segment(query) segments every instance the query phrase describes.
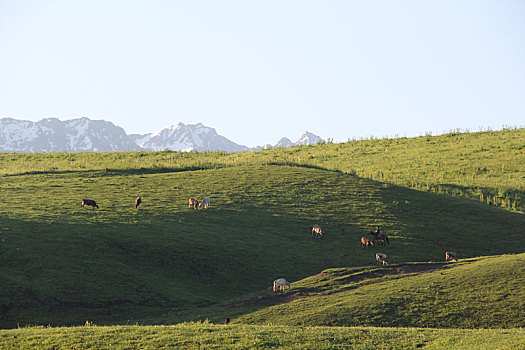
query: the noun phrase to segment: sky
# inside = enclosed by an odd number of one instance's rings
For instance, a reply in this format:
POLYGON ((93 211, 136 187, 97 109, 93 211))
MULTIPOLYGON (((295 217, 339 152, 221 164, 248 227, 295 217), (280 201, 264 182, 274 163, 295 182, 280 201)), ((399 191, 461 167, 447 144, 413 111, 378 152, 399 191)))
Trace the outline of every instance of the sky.
POLYGON ((63 120, 83 117, 108 120, 132 133, 145 134, 181 122, 188 124, 203 123, 234 142, 248 146, 275 144, 282 136, 296 141, 305 130, 337 142, 370 137, 418 136, 428 133, 438 134, 456 129, 475 131, 488 128, 499 129, 503 126, 525 126, 525 1, 492 0, 385 1, 269 0, 261 1, 61 0, 0 0, 0 116, 36 121, 50 116, 63 120))

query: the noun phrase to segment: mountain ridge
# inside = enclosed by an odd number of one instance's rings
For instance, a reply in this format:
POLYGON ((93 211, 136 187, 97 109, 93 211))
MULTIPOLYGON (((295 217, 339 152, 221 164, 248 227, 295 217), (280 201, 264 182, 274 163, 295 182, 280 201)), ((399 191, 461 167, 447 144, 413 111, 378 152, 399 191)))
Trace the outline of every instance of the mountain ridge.
POLYGON ((249 147, 238 144, 217 133, 215 129, 199 123, 195 124, 185 124, 180 122, 153 132, 144 134, 126 134, 125 130, 109 121, 101 120, 94 120, 84 117, 62 121, 53 117, 45 118, 36 122, 8 117, 0 119, 0 152, 89 152, 126 151, 154 151, 169 150, 186 152, 191 151, 220 151, 233 152, 250 151, 280 147, 290 147, 298 145, 315 144, 322 141, 321 137, 306 131, 296 143, 284 137, 274 146, 268 144, 263 146, 249 147))

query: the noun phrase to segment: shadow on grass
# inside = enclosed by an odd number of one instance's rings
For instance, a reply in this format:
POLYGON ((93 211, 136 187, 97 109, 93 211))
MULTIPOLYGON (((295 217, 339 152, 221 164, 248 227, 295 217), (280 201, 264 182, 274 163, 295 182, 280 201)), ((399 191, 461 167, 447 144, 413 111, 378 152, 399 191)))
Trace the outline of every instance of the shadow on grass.
POLYGON ((51 174, 49 175, 64 174, 95 174, 108 176, 115 175, 141 175, 165 173, 175 173, 189 171, 207 170, 214 169, 223 168, 226 166, 197 166, 199 167, 192 166, 190 167, 163 167, 141 168, 119 169, 104 168, 104 169, 74 170, 65 170, 33 171, 14 174, 7 174, 3 176, 7 177, 33 175, 44 175, 51 174))
POLYGON ((228 302, 220 303, 196 310, 186 310, 180 311, 165 317, 173 322, 174 317, 178 322, 195 321, 206 319, 220 324, 226 317, 231 319, 266 308, 291 302, 302 298, 317 297, 345 292, 366 285, 384 282, 383 277, 388 275, 400 278, 418 273, 428 273, 443 269, 447 269, 455 265, 450 263, 429 261, 431 262, 424 262, 404 263, 383 267, 342 268, 336 271, 326 270, 312 277, 322 278, 326 276, 325 281, 332 281, 327 285, 318 284, 314 287, 294 287, 289 291, 274 293, 270 287, 265 290, 252 293, 228 302))
POLYGON ((517 189, 509 189, 502 191, 496 188, 482 187, 477 186, 475 187, 458 185, 456 184, 436 184, 430 186, 429 190, 436 193, 444 193, 450 196, 459 198, 463 197, 467 199, 479 201, 496 207, 516 210, 521 211, 525 211, 525 191, 517 189))
MULTIPOLYGON (((305 168, 340 173, 344 173, 343 171, 309 164, 303 164, 285 161, 281 162, 265 162, 249 163, 231 166, 227 164, 203 164, 196 166, 172 167, 159 167, 155 166, 146 168, 129 168, 125 169, 107 168, 97 169, 75 170, 50 170, 30 171, 13 174, 4 174, 3 176, 8 177, 32 175, 39 175, 74 174, 95 174, 108 176, 115 175, 146 175, 151 174, 174 173, 192 171, 208 170, 229 168, 232 167, 255 166, 281 166, 305 168)), ((346 173, 349 175, 355 176, 355 173, 346 173)))
POLYGON ((213 164, 198 166, 190 166, 178 168, 172 167, 129 169, 118 169, 112 170, 109 172, 129 174, 131 175, 138 174, 147 174, 164 173, 175 172, 194 171, 205 170, 222 169, 232 167, 255 166, 280 166, 304 168, 338 173, 342 173, 342 171, 314 165, 289 162, 264 162, 252 164, 244 164, 237 166, 231 166, 223 164, 213 164))

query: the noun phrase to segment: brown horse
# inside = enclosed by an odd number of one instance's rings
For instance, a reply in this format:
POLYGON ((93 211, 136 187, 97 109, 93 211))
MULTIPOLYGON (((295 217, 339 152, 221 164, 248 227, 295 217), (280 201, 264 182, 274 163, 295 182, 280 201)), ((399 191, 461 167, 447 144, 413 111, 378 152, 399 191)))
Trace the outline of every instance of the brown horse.
POLYGON ((382 234, 378 234, 380 235, 374 235, 373 242, 375 243, 377 241, 381 241, 383 245, 389 245, 389 240, 387 236, 388 235, 382 234))
POLYGON ((189 208, 192 208, 197 209, 198 202, 197 200, 193 198, 189 198, 189 208))
POLYGON ((323 235, 323 234, 322 230, 320 226, 316 224, 314 224, 312 230, 312 234, 315 234, 317 238, 318 237, 322 237, 323 235))
POLYGON ((361 237, 361 244, 364 248, 364 246, 368 247, 370 246, 374 246, 374 242, 364 237, 361 237))
POLYGON ((92 206, 93 211, 95 207, 98 209, 99 209, 99 207, 94 200, 86 199, 82 199, 81 207, 88 206, 92 206))

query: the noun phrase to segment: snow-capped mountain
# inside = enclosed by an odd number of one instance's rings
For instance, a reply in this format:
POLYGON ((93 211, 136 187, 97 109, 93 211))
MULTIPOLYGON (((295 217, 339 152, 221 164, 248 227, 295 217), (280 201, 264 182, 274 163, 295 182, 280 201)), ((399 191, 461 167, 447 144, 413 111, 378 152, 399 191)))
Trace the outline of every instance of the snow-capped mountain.
POLYGON ((285 137, 281 138, 278 142, 274 147, 277 148, 287 148, 295 146, 306 145, 314 145, 320 142, 321 142, 325 141, 320 137, 314 134, 307 131, 305 131, 305 133, 300 137, 298 141, 294 142, 293 142, 289 139, 285 137))
POLYGON ((214 128, 207 127, 200 123, 196 124, 186 124, 179 122, 179 123, 146 135, 130 135, 137 145, 146 150, 158 151, 167 149, 181 151, 215 151, 222 150, 228 152, 235 152, 249 150, 246 146, 239 145, 218 134, 214 128))
POLYGON ((56 118, 48 118, 35 122, 3 117, 0 121, 0 152, 56 152, 123 151, 146 150, 157 151, 169 149, 175 151, 216 151, 220 150, 228 152, 249 151, 281 147, 285 148, 300 145, 315 144, 323 140, 318 136, 306 131, 297 142, 293 142, 289 139, 284 137, 274 146, 268 144, 251 148, 237 144, 218 134, 215 129, 199 124, 189 124, 179 123, 152 133, 142 135, 138 134, 127 135, 123 129, 108 121, 83 118, 62 121, 56 118))
POLYGON ((0 121, 0 152, 44 152, 63 151, 67 152, 98 151, 128 151, 141 149, 126 135, 124 130, 110 122, 85 118, 62 121, 56 118, 46 118, 36 122, 26 121, 3 117, 0 121))
POLYGON ((314 145, 321 141, 323 141, 320 137, 314 134, 307 131, 301 136, 301 138, 294 144, 297 145, 308 145, 312 144, 314 145))
POLYGON ((257 146, 250 149, 252 150, 263 150, 277 148, 287 148, 297 146, 306 145, 310 145, 310 144, 314 145, 320 142, 323 142, 324 140, 318 136, 307 131, 295 142, 293 142, 288 138, 284 137, 279 140, 275 146, 273 146, 270 144, 266 144, 262 146, 257 146))
POLYGON ((295 143, 294 143, 289 139, 285 137, 284 137, 280 139, 275 146, 277 148, 286 148, 290 147, 295 146, 295 143))

